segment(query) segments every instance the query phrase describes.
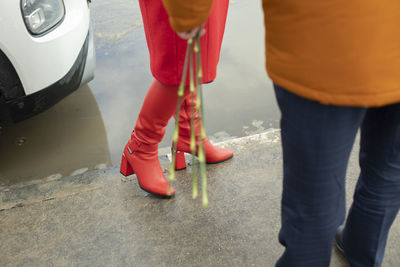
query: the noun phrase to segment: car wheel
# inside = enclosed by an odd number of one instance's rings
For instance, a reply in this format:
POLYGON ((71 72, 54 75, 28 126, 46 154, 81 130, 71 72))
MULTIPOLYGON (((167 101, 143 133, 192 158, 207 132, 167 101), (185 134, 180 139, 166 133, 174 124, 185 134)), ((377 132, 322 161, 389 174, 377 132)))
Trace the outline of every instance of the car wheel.
POLYGON ((24 95, 24 91, 20 80, 14 68, 9 60, 4 53, 0 50, 0 95, 5 101, 19 97, 24 95))

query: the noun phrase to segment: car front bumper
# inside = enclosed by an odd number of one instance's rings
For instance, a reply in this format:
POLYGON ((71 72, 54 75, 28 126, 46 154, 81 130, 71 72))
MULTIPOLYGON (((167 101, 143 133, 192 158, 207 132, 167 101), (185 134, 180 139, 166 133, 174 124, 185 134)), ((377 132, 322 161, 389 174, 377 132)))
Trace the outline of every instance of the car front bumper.
POLYGON ((95 64, 95 55, 93 41, 93 33, 90 27, 90 29, 84 43, 73 65, 66 75, 56 82, 49 86, 37 92, 6 101, 6 100, 0 98, 0 126, 2 126, 15 122, 21 121, 46 110, 77 89, 91 80, 95 76, 93 76, 95 64))

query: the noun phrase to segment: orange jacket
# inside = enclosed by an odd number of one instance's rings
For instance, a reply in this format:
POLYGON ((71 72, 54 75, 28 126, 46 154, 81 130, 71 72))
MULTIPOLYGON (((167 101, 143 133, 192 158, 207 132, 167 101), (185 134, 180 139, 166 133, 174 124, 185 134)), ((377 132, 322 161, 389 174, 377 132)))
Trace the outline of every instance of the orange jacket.
MULTIPOLYGON (((348 1, 342 0, 321 1, 309 0, 263 0, 264 16, 265 14, 267 71, 273 82, 300 96, 326 104, 370 107, 387 105, 400 102, 400 0, 375 1, 357 0, 348 1)), ((163 0, 170 17, 170 21, 173 28, 178 31, 189 30, 205 22, 213 0, 163 0)))

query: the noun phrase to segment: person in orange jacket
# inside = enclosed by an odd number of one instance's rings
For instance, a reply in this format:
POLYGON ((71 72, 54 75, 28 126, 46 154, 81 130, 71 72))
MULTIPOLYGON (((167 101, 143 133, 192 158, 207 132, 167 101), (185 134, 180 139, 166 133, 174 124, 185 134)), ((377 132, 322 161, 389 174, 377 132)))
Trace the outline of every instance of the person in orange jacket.
MULTIPOLYGON (((351 1, 273 0, 263 0, 266 35, 266 65, 268 74, 274 83, 276 96, 281 112, 281 130, 284 170, 281 215, 282 223, 278 241, 286 248, 275 266, 329 266, 333 240, 352 266, 381 266, 390 227, 397 216, 400 206, 400 0, 388 0, 383 2, 358 0, 351 1), (359 128, 361 132, 360 153, 359 157, 361 170, 350 211, 345 221, 345 174, 350 153, 359 128)), ((200 30, 209 13, 213 0, 163 0, 168 12, 172 27, 188 38, 200 30)))
MULTIPOLYGON (((139 0, 150 58, 151 71, 155 79, 148 91, 133 131, 124 149, 121 162, 120 172, 125 176, 135 173, 141 188, 146 191, 155 195, 166 197, 174 195, 175 191, 172 185, 168 193, 169 183, 162 171, 158 158, 158 144, 162 139, 169 120, 176 110, 178 88, 182 75, 187 43, 174 32, 169 23, 165 8, 161 0, 139 0)), ((216 76, 216 72, 225 25, 229 0, 219 0, 210 8, 211 12, 204 26, 203 35, 201 39, 203 75, 203 83, 208 83, 214 80, 216 76)), ((186 167, 184 153, 190 153, 190 135, 191 109, 192 101, 187 88, 183 97, 179 120, 179 136, 177 146, 176 162, 175 169, 182 169, 186 167)), ((214 147, 206 138, 205 143, 206 163, 218 163, 229 159, 233 156, 233 152, 227 149, 214 147)), ((199 129, 200 115, 196 112, 194 113, 195 129, 199 129)))

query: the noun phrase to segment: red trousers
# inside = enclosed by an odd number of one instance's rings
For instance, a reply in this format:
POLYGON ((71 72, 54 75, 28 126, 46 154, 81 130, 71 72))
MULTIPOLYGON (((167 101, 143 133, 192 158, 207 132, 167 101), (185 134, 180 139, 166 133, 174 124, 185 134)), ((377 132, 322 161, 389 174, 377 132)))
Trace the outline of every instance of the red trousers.
MULTIPOLYGON (((168 16, 161 0, 139 0, 150 57, 150 64, 152 73, 155 79, 166 85, 176 86, 180 84, 183 70, 187 42, 179 37, 171 27, 169 23, 168 16)), ((213 2, 213 7, 209 18, 205 25, 206 33, 201 39, 202 62, 203 70, 203 83, 207 83, 213 81, 216 76, 217 65, 219 60, 221 46, 224 32, 229 0, 218 0, 213 2)))

